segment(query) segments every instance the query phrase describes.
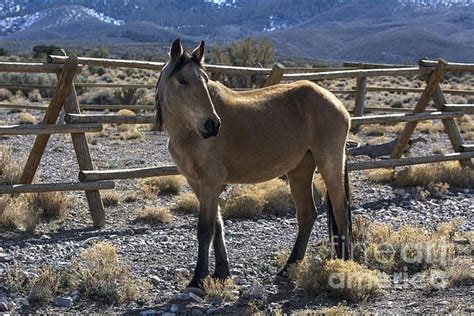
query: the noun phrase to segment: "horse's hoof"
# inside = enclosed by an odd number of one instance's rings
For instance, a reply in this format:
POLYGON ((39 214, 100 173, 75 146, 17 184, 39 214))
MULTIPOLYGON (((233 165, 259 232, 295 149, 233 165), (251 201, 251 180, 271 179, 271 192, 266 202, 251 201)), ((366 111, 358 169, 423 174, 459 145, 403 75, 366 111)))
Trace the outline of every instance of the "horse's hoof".
POLYGON ((197 287, 187 287, 184 291, 185 294, 187 294, 191 293, 198 296, 202 298, 204 295, 204 293, 202 289, 197 287))

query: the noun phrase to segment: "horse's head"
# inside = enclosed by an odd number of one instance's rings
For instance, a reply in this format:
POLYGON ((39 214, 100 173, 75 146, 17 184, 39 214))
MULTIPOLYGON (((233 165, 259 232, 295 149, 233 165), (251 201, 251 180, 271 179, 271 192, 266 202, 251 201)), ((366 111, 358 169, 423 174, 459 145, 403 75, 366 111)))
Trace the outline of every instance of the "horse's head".
MULTIPOLYGON (((207 87, 208 77, 202 65, 204 54, 204 41, 191 52, 185 52, 181 44, 179 38, 173 42, 170 51, 170 59, 161 71, 156 90, 156 96, 157 118, 158 128, 161 129, 163 122, 168 117, 173 117, 177 120, 183 122, 185 126, 194 131, 204 138, 217 136, 220 126, 220 119, 216 112, 207 87)), ((165 126, 169 130, 173 126, 165 126)))

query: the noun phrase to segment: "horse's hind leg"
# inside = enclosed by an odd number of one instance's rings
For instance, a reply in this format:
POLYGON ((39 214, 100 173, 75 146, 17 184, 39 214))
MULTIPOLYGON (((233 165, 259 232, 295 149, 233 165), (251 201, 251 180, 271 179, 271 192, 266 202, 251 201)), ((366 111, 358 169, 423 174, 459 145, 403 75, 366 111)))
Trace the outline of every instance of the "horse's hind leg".
POLYGON ((294 245, 290 255, 284 268, 280 271, 278 275, 283 276, 285 275, 289 266, 303 259, 306 251, 307 246, 314 222, 316 218, 316 210, 313 202, 312 193, 312 182, 315 165, 313 157, 311 153, 307 152, 296 168, 288 173, 288 177, 292 196, 296 206, 296 212, 298 227, 298 234, 294 245))
POLYGON ((315 158, 318 169, 326 185, 328 192, 328 219, 329 231, 331 239, 330 242, 336 247, 337 257, 344 259, 350 259, 351 227, 350 209, 347 188, 344 183, 348 181, 344 170, 345 158, 344 150, 337 151, 335 146, 331 155, 325 155, 324 150, 319 151, 315 158))

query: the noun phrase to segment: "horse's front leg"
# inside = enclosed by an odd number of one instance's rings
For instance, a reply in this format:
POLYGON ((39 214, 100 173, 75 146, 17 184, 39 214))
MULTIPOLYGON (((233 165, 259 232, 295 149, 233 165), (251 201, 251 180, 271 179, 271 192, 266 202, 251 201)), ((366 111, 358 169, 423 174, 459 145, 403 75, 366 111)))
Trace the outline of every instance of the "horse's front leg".
POLYGON ((203 186, 201 181, 199 194, 200 207, 198 221, 198 257, 196 266, 194 271, 194 275, 188 287, 193 287, 200 288, 202 285, 202 280, 209 275, 209 255, 210 245, 214 237, 216 230, 216 222, 218 218, 218 203, 219 191, 208 185, 203 186))
POLYGON ((215 258, 215 271, 213 275, 214 278, 223 279, 230 277, 229 261, 228 260, 224 237, 224 225, 221 217, 218 213, 216 221, 216 226, 213 244, 214 248, 215 258))

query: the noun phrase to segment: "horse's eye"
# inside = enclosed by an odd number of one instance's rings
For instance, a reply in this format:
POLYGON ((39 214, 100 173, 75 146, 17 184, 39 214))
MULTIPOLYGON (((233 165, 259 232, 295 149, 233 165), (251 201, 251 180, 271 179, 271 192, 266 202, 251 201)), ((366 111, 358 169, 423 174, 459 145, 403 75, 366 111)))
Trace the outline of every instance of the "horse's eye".
POLYGON ((178 82, 182 85, 186 85, 188 82, 186 79, 182 78, 177 78, 178 82))

